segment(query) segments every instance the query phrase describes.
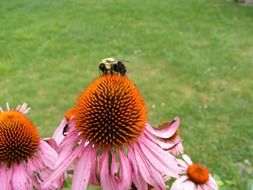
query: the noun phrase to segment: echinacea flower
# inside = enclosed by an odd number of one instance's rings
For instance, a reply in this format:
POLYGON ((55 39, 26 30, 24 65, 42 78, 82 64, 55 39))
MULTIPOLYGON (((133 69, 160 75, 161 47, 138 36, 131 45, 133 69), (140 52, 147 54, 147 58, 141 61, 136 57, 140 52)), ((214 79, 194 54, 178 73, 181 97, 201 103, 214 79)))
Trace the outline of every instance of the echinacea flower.
POLYGON ((166 122, 159 125, 159 128, 152 128, 152 127, 148 125, 147 128, 146 134, 148 135, 151 134, 151 138, 158 144, 159 144, 161 148, 167 151, 168 151, 175 156, 183 153, 184 149, 182 144, 182 140, 180 136, 178 134, 178 130, 180 122, 179 118, 177 117, 175 117, 172 122, 166 122))
MULTIPOLYGON (((35 126, 28 118, 25 114, 30 110, 26 103, 20 105, 15 109, 10 109, 7 102, 7 110, 3 110, 0 106, 0 185, 1 185, 0 189, 9 190, 21 190, 42 189, 41 184, 47 176, 51 173, 56 160, 57 160, 58 156, 57 152, 45 141, 41 139, 37 130, 35 126)), ((60 181, 50 184, 47 189, 53 189, 57 188, 61 186, 60 181)))
POLYGON ((168 152, 164 150, 151 138, 152 134, 147 135, 146 132, 151 127, 147 122, 147 112, 145 103, 137 87, 127 76, 123 76, 118 73, 111 73, 102 75, 91 83, 81 94, 76 102, 74 115, 68 123, 68 132, 62 141, 59 146, 59 158, 56 163, 55 170, 44 184, 45 187, 64 173, 69 167, 74 165, 72 184, 72 190, 86 189, 89 183, 94 184, 99 184, 105 190, 129 190, 132 184, 139 189, 146 190, 150 187, 162 190, 166 189, 164 178, 168 179, 172 177, 177 178, 180 171, 176 158, 168 152))
POLYGON ((214 179, 211 175, 206 167, 202 165, 194 163, 192 161, 188 155, 184 155, 182 156, 184 160, 178 160, 179 163, 182 168, 182 176, 179 177, 173 184, 171 188, 171 190, 186 190, 184 189, 191 190, 218 190, 217 184, 216 183, 214 179))

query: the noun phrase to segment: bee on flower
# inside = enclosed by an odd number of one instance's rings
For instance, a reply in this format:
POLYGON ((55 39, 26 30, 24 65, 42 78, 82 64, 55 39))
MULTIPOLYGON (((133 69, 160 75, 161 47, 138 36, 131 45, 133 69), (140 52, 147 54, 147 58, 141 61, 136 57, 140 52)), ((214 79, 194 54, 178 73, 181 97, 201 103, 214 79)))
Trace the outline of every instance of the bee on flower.
MULTIPOLYGON (((87 189, 88 184, 94 184, 99 185, 105 190, 128 190, 132 187, 143 190, 151 188, 162 190, 166 189, 165 179, 178 178, 181 170, 175 157, 170 152, 163 149, 162 145, 167 144, 161 140, 171 137, 177 129, 179 124, 179 119, 175 117, 175 123, 163 130, 153 130, 147 119, 147 110, 145 102, 137 86, 127 77, 124 63, 113 58, 102 59, 99 68, 102 74, 89 85, 81 94, 77 99, 72 116, 68 122, 66 118, 62 120, 67 122, 68 126, 66 135, 59 140, 59 157, 56 162, 54 171, 43 184, 43 187, 47 187, 61 176, 70 168, 74 167, 73 169, 72 190, 87 189)), ((63 134, 64 124, 61 123, 56 134, 63 134)), ((171 148, 174 146, 170 144, 167 148, 171 148)))

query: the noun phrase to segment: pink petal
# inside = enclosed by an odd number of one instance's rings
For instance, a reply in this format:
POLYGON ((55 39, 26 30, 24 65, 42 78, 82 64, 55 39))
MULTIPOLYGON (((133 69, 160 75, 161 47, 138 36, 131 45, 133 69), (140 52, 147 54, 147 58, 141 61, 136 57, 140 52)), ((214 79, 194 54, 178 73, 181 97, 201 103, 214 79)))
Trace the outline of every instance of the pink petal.
POLYGON ((183 156, 182 154, 182 157, 188 165, 192 165, 193 164, 191 159, 188 155, 184 154, 183 156))
POLYGON ((56 151, 47 143, 42 140, 40 142, 40 149, 39 154, 41 155, 39 155, 45 165, 51 169, 53 169, 57 159, 58 159, 58 155, 56 151))
POLYGON ((169 149, 169 152, 174 155, 176 156, 182 154, 183 154, 184 150, 184 147, 183 147, 181 138, 179 136, 174 140, 172 140, 176 142, 174 146, 169 149))
POLYGON ((152 133, 154 135, 160 138, 168 138, 175 134, 175 132, 176 132, 178 128, 180 123, 180 119, 177 117, 175 117, 171 123, 169 125, 162 129, 155 129, 148 124, 145 125, 145 129, 152 133))
POLYGON ((7 190, 11 190, 11 181, 12 175, 13 171, 12 173, 12 168, 8 169, 4 166, 3 166, 1 167, 0 168, 0 184, 2 189, 7 190))
POLYGON ((12 189, 17 190, 15 189, 22 190, 31 190, 33 187, 33 185, 32 185, 30 180, 29 177, 26 172, 23 164, 14 164, 12 180, 12 189))
POLYGON ((167 170, 166 175, 168 175, 175 178, 178 178, 178 174, 180 171, 180 169, 178 165, 177 164, 176 158, 167 152, 166 152, 163 150, 158 146, 148 139, 143 136, 139 138, 139 140, 143 147, 144 144, 148 153, 148 151, 153 154, 155 160, 155 157, 157 161, 154 165, 158 164, 159 161, 162 165, 166 166, 167 170))
POLYGON ((80 190, 87 189, 88 184, 90 176, 92 162, 94 162, 96 158, 96 152, 94 149, 89 146, 87 146, 84 150, 81 157, 80 157, 78 162, 75 168, 72 182, 73 182, 72 186, 72 190, 80 190))
POLYGON ((64 127, 68 124, 67 120, 64 118, 61 122, 59 126, 60 127, 57 127, 52 137, 54 140, 55 138, 55 140, 58 146, 60 143, 61 143, 65 136, 63 134, 64 127))
POLYGON ((182 167, 183 171, 185 171, 186 173, 186 171, 188 167, 189 166, 185 163, 186 162, 180 159, 177 159, 178 164, 182 167))
POLYGON ((69 127, 70 130, 68 134, 68 138, 64 138, 64 140, 59 144, 58 149, 57 151, 61 153, 62 152, 66 150, 66 148, 71 148, 72 150, 72 147, 78 143, 79 143, 82 138, 78 135, 78 133, 74 127, 75 126, 69 125, 70 129, 69 127))
POLYGON ((43 141, 50 145, 54 150, 57 150, 58 148, 58 146, 55 140, 56 139, 50 138, 43 138, 43 141))
POLYGON ((169 176, 174 175, 168 170, 167 166, 168 167, 166 163, 162 162, 164 161, 162 160, 153 153, 151 149, 150 151, 149 148, 148 148, 141 143, 139 144, 142 151, 149 160, 151 164, 152 164, 154 168, 162 174, 169 176))
POLYGON ((110 171, 110 175, 114 176, 115 175, 116 175, 119 170, 118 161, 117 163, 116 157, 113 151, 110 151, 111 155, 111 165, 110 163, 111 166, 110 171))
POLYGON ((198 189, 195 189, 195 185, 189 180, 188 181, 188 177, 186 176, 182 176, 176 180, 172 185, 171 190, 196 190, 198 189))
POLYGON ((172 148, 178 143, 179 143, 179 140, 175 142, 176 141, 166 141, 160 138, 156 138, 153 134, 146 130, 144 132, 147 137, 152 141, 160 146, 162 149, 167 150, 171 149, 172 148))
POLYGON ((183 189, 186 190, 196 190, 196 185, 191 181, 185 181, 182 185, 183 189))
POLYGON ((26 167, 27 173, 30 177, 31 180, 34 187, 38 189, 40 188, 40 184, 43 180, 39 173, 43 167, 41 167, 41 164, 37 164, 38 161, 36 160, 41 159, 34 156, 30 159, 29 159, 26 167))
POLYGON ((77 157, 83 150, 83 147, 81 146, 77 147, 75 150, 71 151, 72 149, 72 144, 68 147, 71 147, 71 149, 68 148, 68 152, 64 152, 64 154, 60 154, 58 159, 55 165, 55 169, 53 173, 49 177, 42 185, 43 188, 45 188, 49 186, 50 184, 51 183, 59 179, 64 173, 69 166, 77 157))
POLYGON ((218 187, 214 179, 211 175, 209 175, 209 179, 207 183, 208 187, 209 186, 214 190, 218 190, 218 187))
MULTIPOLYGON (((59 155, 58 159, 55 164, 56 165, 60 165, 58 164, 64 162, 64 161, 68 156, 69 158, 69 153, 70 155, 72 151, 73 153, 73 147, 77 144, 80 137, 77 136, 77 132, 76 131, 72 131, 68 136, 68 138, 65 138, 59 146, 58 149, 59 155)), ((81 147, 81 145, 78 146, 81 147)))
MULTIPOLYGON (((175 155, 175 156, 183 153, 184 149, 182 143, 182 139, 178 136, 174 139, 164 138, 160 138, 151 133, 150 131, 146 130, 144 132, 145 134, 149 139, 157 144, 163 149, 170 152, 171 154, 175 155)), ((155 129, 154 129, 152 130, 157 130, 155 129)))
POLYGON ((90 179, 89 183, 93 185, 100 185, 100 183, 99 178, 101 169, 100 168, 100 164, 103 162, 99 161, 102 159, 100 159, 100 155, 97 155, 95 159, 94 157, 94 162, 92 162, 91 170, 90 179))
POLYGON ((104 190, 114 190, 114 189, 116 190, 116 184, 115 186, 114 181, 111 180, 110 176, 108 160, 109 159, 108 156, 108 152, 104 152, 102 155, 101 160, 103 160, 102 162, 100 176, 101 185, 103 189, 104 190))
MULTIPOLYGON (((21 104, 23 105, 18 105, 16 108, 16 110, 24 114, 28 113, 31 108, 27 106, 29 105, 26 103, 21 104)), ((8 106, 7 109, 9 109, 8 106)))
POLYGON ((127 158, 121 149, 117 150, 119 151, 120 167, 120 178, 118 182, 117 183, 117 184, 119 188, 120 189, 124 190, 128 190, 130 188, 132 179, 131 173, 130 164, 127 158))
POLYGON ((131 146, 130 148, 129 146, 128 151, 128 156, 131 166, 133 174, 133 178, 132 176, 133 182, 137 188, 138 189, 144 190, 148 190, 148 186, 147 181, 146 183, 139 171, 136 160, 134 156, 134 154, 131 146))
POLYGON ((108 150, 111 156, 111 162, 109 163, 107 150, 104 152, 102 158, 100 158, 103 159, 101 174, 100 172, 101 185, 103 189, 114 189, 127 190, 130 188, 132 180, 131 175, 131 171, 129 162, 127 158, 121 149, 118 149, 118 154, 119 161, 118 161, 114 152, 109 150, 108 150), (107 168, 110 166, 110 169, 107 168))
POLYGON ((145 155, 140 149, 138 144, 136 143, 134 143, 134 153, 138 168, 141 174, 145 181, 151 185, 156 189, 166 189, 165 184, 160 173, 156 170, 154 168, 147 157, 145 155))
POLYGON ((195 189, 200 190, 209 190, 208 186, 207 189, 206 189, 204 185, 195 185, 198 187, 195 189))

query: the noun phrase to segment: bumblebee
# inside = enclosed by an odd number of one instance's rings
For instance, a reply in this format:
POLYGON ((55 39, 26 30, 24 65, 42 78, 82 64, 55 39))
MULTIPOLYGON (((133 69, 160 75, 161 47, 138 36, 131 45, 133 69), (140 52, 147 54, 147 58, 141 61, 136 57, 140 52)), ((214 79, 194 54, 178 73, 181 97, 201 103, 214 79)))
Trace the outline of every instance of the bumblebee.
POLYGON ((124 76, 126 73, 126 68, 123 62, 119 60, 117 60, 113 58, 106 58, 102 60, 99 65, 99 71, 103 73, 101 74, 110 74, 117 73, 121 75, 122 76, 124 76))

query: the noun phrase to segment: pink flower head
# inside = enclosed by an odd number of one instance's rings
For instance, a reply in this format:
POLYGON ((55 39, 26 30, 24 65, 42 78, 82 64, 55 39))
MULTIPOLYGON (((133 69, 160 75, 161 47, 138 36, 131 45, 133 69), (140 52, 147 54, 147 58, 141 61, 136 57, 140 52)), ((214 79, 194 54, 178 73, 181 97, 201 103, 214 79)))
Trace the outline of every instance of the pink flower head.
POLYGON ((20 105, 15 109, 10 109, 7 102, 7 109, 5 112, 0 106, 0 179, 1 189, 8 190, 14 190, 18 189, 20 190, 41 189, 54 189, 61 186, 60 180, 54 182, 49 184, 48 188, 42 188, 41 184, 50 173, 51 173, 56 160, 58 159, 58 155, 56 151, 45 141, 40 139, 39 133, 38 133, 34 124, 27 118, 25 114, 30 110, 26 103, 20 105))
POLYGON ((214 179, 210 174, 206 167, 202 165, 198 164, 192 162, 189 156, 185 155, 183 155, 183 160, 178 160, 179 163, 182 168, 182 174, 173 184, 171 190, 186 190, 184 189, 191 190, 218 190, 217 184, 216 183, 214 179))
POLYGON ((149 125, 148 124, 146 134, 151 138, 164 150, 168 151, 175 156, 183 153, 184 149, 182 144, 182 140, 180 136, 178 134, 178 130, 180 122, 180 119, 177 117, 175 117, 172 122, 166 122, 160 125, 159 128, 154 128, 149 125))
POLYGON ((56 163, 55 170, 44 184, 44 188, 53 181, 57 179, 70 167, 74 166, 74 172, 72 182, 72 190, 86 189, 89 184, 101 185, 104 190, 129 190, 133 184, 137 189, 147 190, 150 186, 156 189, 165 190, 166 188, 164 180, 172 177, 177 178, 180 171, 176 158, 168 152, 163 150, 154 139, 153 134, 146 131, 151 127, 147 122, 147 115, 146 106, 142 96, 134 83, 129 80, 127 76, 111 72, 112 73, 104 74, 91 83, 86 90, 84 90, 76 101, 74 118, 73 116, 68 123, 68 131, 66 136, 59 145, 59 158, 56 163))

